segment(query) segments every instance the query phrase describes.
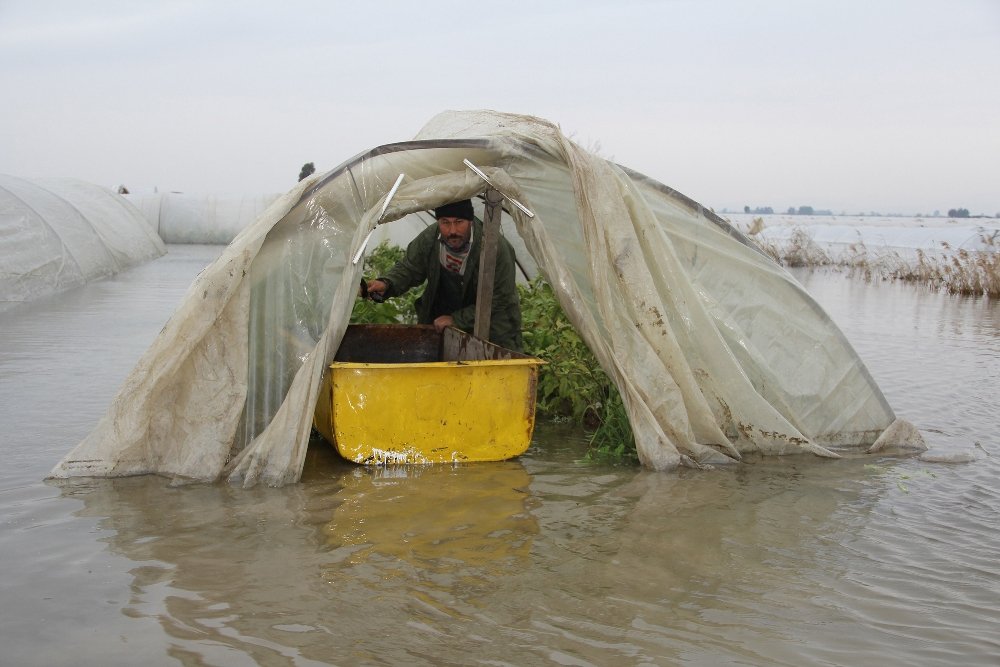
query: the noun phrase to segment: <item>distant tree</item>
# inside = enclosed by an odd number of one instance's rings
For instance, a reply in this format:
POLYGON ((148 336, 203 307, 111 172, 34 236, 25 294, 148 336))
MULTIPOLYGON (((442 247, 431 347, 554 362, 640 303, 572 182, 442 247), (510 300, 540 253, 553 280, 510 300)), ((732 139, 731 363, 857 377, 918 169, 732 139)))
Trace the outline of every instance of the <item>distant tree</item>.
POLYGON ((750 207, 747 204, 744 208, 744 213, 750 213, 751 211, 750 207))
POLYGON ((787 212, 787 213, 793 215, 797 213, 796 209, 793 205, 791 208, 790 206, 787 212))
POLYGON ((298 179, 300 181, 309 176, 315 172, 315 167, 313 162, 308 162, 303 165, 300 171, 298 179))
POLYGON ((800 206, 797 211, 799 215, 813 215, 814 211, 813 207, 809 206, 800 206))
POLYGON ((955 218, 966 218, 970 217, 969 209, 961 208, 956 209, 948 209, 948 217, 955 218))

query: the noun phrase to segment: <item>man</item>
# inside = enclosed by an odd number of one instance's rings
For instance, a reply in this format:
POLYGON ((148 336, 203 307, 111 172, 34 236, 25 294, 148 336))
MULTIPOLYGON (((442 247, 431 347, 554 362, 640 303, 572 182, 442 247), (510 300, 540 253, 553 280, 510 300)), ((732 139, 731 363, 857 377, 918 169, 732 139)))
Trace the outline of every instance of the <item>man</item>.
MULTIPOLYGON (((426 281, 427 286, 423 294, 416 302, 418 321, 422 324, 432 324, 439 333, 450 325, 471 333, 475 324, 476 299, 483 228, 483 223, 475 218, 471 200, 461 200, 434 209, 438 225, 429 227, 414 238, 407 247, 405 257, 384 276, 367 283, 368 294, 380 294, 383 298, 398 296, 426 281)), ((522 350, 520 305, 515 283, 515 253, 509 242, 500 236, 497 250, 489 338, 492 343, 517 351, 522 350)))

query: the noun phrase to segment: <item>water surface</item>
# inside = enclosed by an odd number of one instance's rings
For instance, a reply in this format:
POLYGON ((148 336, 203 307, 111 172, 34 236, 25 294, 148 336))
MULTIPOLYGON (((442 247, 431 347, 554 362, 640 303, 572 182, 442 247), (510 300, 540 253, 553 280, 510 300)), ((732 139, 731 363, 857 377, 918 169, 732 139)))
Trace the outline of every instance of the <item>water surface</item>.
POLYGON ((365 469, 342 462, 324 445, 311 448, 303 483, 279 489, 237 489, 224 485, 175 486, 159 477, 43 483, 50 468, 93 427, 126 374, 168 318, 194 276, 221 248, 172 246, 168 256, 110 280, 0 314, 0 448, 7 464, 0 473, 0 647, 0 663, 15 665, 528 665, 935 665, 994 665, 1000 652, 1000 600, 997 388, 1000 384, 1000 309, 994 301, 946 296, 908 285, 866 283, 831 272, 797 274, 852 340, 899 415, 920 427, 937 453, 962 463, 935 463, 907 457, 853 456, 834 461, 805 456, 766 459, 717 470, 661 473, 586 464, 584 439, 576 430, 543 423, 528 454, 515 461, 459 467, 365 469))

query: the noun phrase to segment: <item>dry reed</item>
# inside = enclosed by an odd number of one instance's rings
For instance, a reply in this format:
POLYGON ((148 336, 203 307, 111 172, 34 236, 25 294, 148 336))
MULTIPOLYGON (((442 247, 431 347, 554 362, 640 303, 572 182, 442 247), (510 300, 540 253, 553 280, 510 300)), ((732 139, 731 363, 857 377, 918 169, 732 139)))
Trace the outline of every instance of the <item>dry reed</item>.
POLYGON ((788 241, 781 243, 755 237, 763 226, 754 225, 752 236, 762 250, 784 266, 795 267, 817 267, 821 266, 845 268, 867 280, 898 280, 925 284, 955 294, 1000 298, 1000 247, 995 234, 983 233, 984 250, 951 249, 947 243, 941 243, 942 256, 933 256, 921 250, 916 251, 916 261, 908 261, 897 252, 872 253, 861 241, 850 245, 845 253, 838 257, 833 257, 825 251, 801 228, 794 229, 788 241))

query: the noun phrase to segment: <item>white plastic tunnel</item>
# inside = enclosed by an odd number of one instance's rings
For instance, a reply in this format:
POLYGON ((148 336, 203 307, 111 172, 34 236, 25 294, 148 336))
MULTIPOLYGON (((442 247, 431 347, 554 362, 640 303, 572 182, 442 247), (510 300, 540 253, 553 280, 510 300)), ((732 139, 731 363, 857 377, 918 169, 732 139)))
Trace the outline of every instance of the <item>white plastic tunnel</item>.
POLYGON ((26 179, 0 174, 0 310, 114 274, 164 254, 166 250, 162 241, 136 207, 117 194, 105 188, 75 179, 26 179))
POLYGON ((385 207, 384 220, 397 220, 484 192, 485 184, 465 166, 465 159, 481 167, 499 188, 535 212, 531 219, 510 206, 504 233, 548 281, 567 316, 622 393, 642 464, 658 470, 742 460, 748 453, 834 455, 842 447, 870 447, 897 431, 894 413, 845 336, 793 278, 726 222, 669 187, 585 151, 565 137, 554 124, 535 118, 481 111, 443 113, 431 121, 412 142, 381 145, 297 186, 236 237, 216 262, 201 273, 177 313, 140 361, 96 429, 53 470, 54 476, 158 473, 192 479, 280 485, 300 479, 322 375, 346 329, 364 264, 352 261, 385 207), (386 207, 386 199, 399 174, 406 178, 386 207))

